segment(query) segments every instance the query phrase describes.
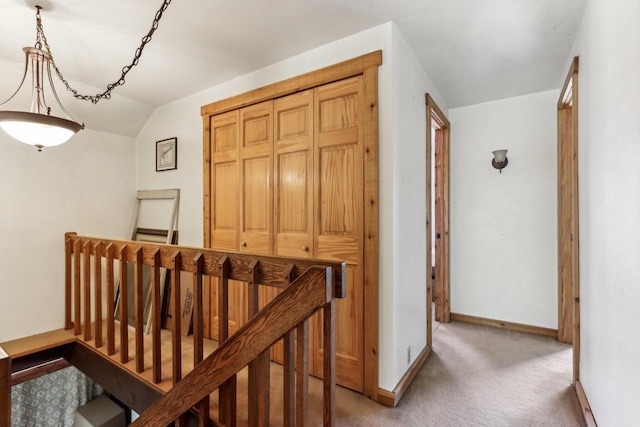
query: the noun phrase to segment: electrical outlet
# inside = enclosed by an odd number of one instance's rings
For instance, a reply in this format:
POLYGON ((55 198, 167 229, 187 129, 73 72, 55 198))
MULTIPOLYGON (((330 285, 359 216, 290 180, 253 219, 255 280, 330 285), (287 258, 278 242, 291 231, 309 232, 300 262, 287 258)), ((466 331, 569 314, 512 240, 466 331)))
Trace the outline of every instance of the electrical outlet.
POLYGON ((407 365, 410 365, 411 361, 411 346, 408 346, 407 351, 407 365))

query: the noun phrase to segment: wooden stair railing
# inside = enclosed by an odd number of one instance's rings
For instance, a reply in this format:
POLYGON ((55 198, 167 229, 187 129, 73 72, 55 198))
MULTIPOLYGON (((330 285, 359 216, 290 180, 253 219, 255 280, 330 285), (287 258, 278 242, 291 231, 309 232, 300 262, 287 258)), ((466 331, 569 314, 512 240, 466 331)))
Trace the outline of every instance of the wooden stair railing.
MULTIPOLYGON (((277 341, 291 331, 308 320, 316 310, 323 308, 325 317, 324 345, 326 350, 323 416, 325 425, 335 425, 335 351, 331 351, 335 345, 335 300, 332 295, 333 279, 331 268, 313 267, 308 270, 232 336, 222 344, 208 357, 164 396, 143 413, 133 426, 151 426, 166 425, 176 419, 218 388, 230 378, 266 351, 277 341)), ((302 422, 305 407, 299 406, 300 418, 302 422)), ((294 420, 290 420, 289 425, 295 425, 294 420)), ((302 394, 308 390, 300 390, 302 394)))
MULTIPOLYGON (((325 425, 333 425, 335 377, 335 298, 345 297, 346 263, 321 260, 288 258, 216 251, 208 249, 80 236, 73 233, 65 233, 65 329, 72 330, 79 340, 95 348, 111 360, 134 368, 138 374, 164 389, 173 388, 198 390, 198 399, 178 406, 199 414, 201 426, 209 426, 209 394, 196 387, 182 385, 182 357, 183 347, 179 314, 172 316, 171 354, 161 354, 160 283, 160 270, 165 268, 173 289, 170 301, 175 313, 180 313, 180 271, 193 274, 193 368, 202 375, 203 368, 197 368, 204 360, 203 329, 205 276, 217 278, 219 322, 219 350, 207 358, 208 364, 227 374, 211 391, 219 388, 217 425, 232 427, 237 423, 236 372, 249 364, 249 425, 269 425, 269 346, 284 337, 284 426, 306 425, 308 399, 309 315, 323 307, 325 350, 325 425), (233 336, 228 338, 228 304, 230 280, 248 283, 250 321, 233 336), (151 269, 151 359, 144 359, 143 291, 142 274, 144 265, 151 269), (258 285, 277 287, 283 291, 273 302, 259 311, 257 301, 258 285), (114 320, 114 296, 118 286, 121 295, 127 295, 127 288, 134 287, 132 304, 125 298, 118 298, 120 321, 114 320), (127 264, 133 264, 133 283, 128 283, 127 264), (171 358, 171 372, 162 372, 162 363, 171 358), (239 352, 239 348, 249 344, 250 353, 239 352), (230 367, 220 368, 222 361, 233 363, 230 367), (134 312, 133 325, 129 325, 129 313, 134 312), (101 315, 106 305, 106 319, 101 315), (238 352, 242 356, 229 358, 238 352), (103 284, 106 298, 103 302, 103 284), (132 331, 131 350, 129 336, 132 331), (291 312, 294 306, 302 307, 291 312)), ((154 420, 149 425, 165 425, 154 420)), ((143 414, 142 424, 148 416, 143 414)))

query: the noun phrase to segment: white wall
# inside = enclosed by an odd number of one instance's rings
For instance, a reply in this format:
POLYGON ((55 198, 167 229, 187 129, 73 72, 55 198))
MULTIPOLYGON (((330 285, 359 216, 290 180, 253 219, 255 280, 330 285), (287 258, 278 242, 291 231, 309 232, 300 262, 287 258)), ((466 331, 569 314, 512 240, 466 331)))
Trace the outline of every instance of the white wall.
POLYGON ((83 130, 65 144, 38 152, 34 147, 18 142, 0 131, 0 156, 3 160, 0 174, 0 273, 0 342, 64 327, 64 232, 75 231, 83 235, 118 238, 127 237, 135 197, 134 182, 134 139, 87 130, 83 130))
MULTIPOLYGON (((447 107, 402 35, 394 25, 392 34, 393 126, 393 140, 391 156, 393 160, 393 175, 391 180, 381 178, 381 206, 393 205, 393 259, 385 258, 381 260, 381 266, 388 263, 393 267, 392 278, 393 287, 386 287, 381 295, 381 303, 393 301, 393 319, 387 319, 387 314, 380 320, 383 326, 389 320, 393 322, 393 369, 391 378, 385 377, 381 384, 389 385, 393 388, 426 345, 426 275, 427 269, 426 224, 428 203, 426 197, 426 173, 427 169, 426 148, 427 143, 425 93, 430 93, 443 112, 447 115, 447 107), (408 357, 408 347, 412 348, 408 357)), ((381 242, 382 248, 388 242, 381 242)))
POLYGON ((591 0, 587 5, 573 54, 579 56, 579 158, 580 218, 581 356, 580 377, 597 423, 602 427, 639 425, 640 407, 637 401, 640 394, 640 334, 640 48, 640 4, 635 0, 591 0))
POLYGON ((450 210, 450 224, 451 312, 557 329, 557 202, 556 105, 559 92, 555 90, 450 110, 451 133, 450 210), (492 150, 508 149, 509 165, 500 173, 491 166, 492 150))

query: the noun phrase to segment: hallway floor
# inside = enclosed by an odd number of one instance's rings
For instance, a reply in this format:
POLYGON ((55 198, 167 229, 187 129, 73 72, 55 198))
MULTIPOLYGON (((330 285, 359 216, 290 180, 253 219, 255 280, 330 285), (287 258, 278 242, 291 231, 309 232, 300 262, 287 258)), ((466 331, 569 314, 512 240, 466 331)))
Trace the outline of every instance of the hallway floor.
MULTIPOLYGON (((348 390, 338 388, 337 399, 338 425, 343 426, 546 426, 583 426, 584 422, 575 393, 571 386, 572 377, 572 348, 551 338, 459 322, 439 325, 434 333, 433 351, 416 377, 413 383, 396 408, 384 407, 348 390)), ((320 425, 315 415, 311 425, 320 425)), ((320 399, 319 393, 311 402, 315 406, 315 398, 320 399)), ((314 394, 321 392, 313 387, 314 394)))

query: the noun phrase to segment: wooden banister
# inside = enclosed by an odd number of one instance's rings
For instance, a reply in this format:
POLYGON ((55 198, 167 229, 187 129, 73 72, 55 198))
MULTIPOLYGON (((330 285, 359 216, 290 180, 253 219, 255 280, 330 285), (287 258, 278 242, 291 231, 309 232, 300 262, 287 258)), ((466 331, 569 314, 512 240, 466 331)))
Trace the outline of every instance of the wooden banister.
MULTIPOLYGON (((122 241, 81 236, 68 232, 65 236, 65 328, 82 342, 97 349, 103 345, 102 280, 106 287, 106 350, 101 351, 113 361, 134 366, 135 372, 165 390, 172 387, 181 391, 191 374, 183 377, 190 370, 191 360, 185 360, 183 373, 183 340, 181 330, 180 282, 183 272, 189 273, 193 280, 193 373, 211 365, 211 356, 204 359, 204 315, 210 315, 211 296, 205 290, 205 282, 217 287, 218 307, 218 355, 214 365, 226 376, 207 379, 207 390, 218 389, 218 426, 235 427, 237 420, 237 371, 248 365, 249 426, 265 426, 270 424, 270 347, 280 339, 284 339, 284 425, 307 426, 309 358, 309 315, 323 308, 324 321, 324 372, 325 425, 332 425, 334 419, 335 377, 335 299, 345 296, 346 264, 342 262, 257 255, 134 241, 122 241), (229 293, 230 280, 247 283, 249 294, 247 311, 251 319, 234 336, 229 337, 229 293), (161 279, 164 269, 172 285, 169 301, 174 313, 171 320, 171 351, 161 350, 161 279), (281 289, 280 295, 260 311, 258 296, 259 285, 281 289), (150 270, 151 319, 144 316, 147 296, 143 294, 143 268, 150 270), (151 346, 151 367, 148 358, 145 366, 144 346, 151 346), (146 345, 143 336, 146 329, 152 334, 146 345), (130 333, 135 353, 130 355, 130 333), (165 377, 162 372, 162 364, 167 362, 165 377), (119 312, 119 322, 114 319, 115 312, 119 312), (237 345, 244 346, 240 355, 237 345), (129 288, 134 298, 129 301, 129 288), (222 366, 223 361, 233 368, 222 366), (105 272, 102 276, 103 261, 105 272)), ((209 394, 191 384, 190 393, 179 397, 189 402, 186 407, 198 413, 200 426, 209 426, 209 394)), ((184 410, 169 421, 184 419, 184 410)))
MULTIPOLYGON (((339 261, 331 261, 302 258, 290 258, 262 255, 258 256, 250 254, 219 251, 209 249, 141 242, 135 241, 123 241, 84 236, 70 235, 72 242, 83 241, 101 242, 107 247, 112 244, 116 259, 121 256, 123 247, 128 247, 124 254, 126 262, 134 262, 134 253, 140 246, 143 250, 143 264, 152 265, 153 255, 156 249, 160 249, 160 267, 170 269, 174 266, 172 259, 178 249, 181 254, 181 261, 178 267, 181 271, 195 273, 197 267, 194 260, 198 254, 203 254, 205 258, 203 265, 202 274, 214 277, 220 277, 221 266, 218 261, 227 255, 229 259, 228 272, 228 279, 237 281, 250 282, 257 275, 259 284, 283 289, 287 286, 284 280, 285 271, 290 264, 294 264, 291 273, 296 277, 309 268, 315 266, 332 267, 336 279, 333 292, 333 298, 345 298, 346 276, 346 264, 339 261), (251 269, 251 265, 258 257, 259 263, 257 268, 251 269)), ((74 247, 73 252, 82 252, 74 247)), ((95 255, 93 248, 91 254, 95 255)))
MULTIPOLYGON (((253 317, 181 381, 146 411, 131 425, 136 426, 151 426, 166 425, 175 420, 258 357, 285 334, 307 319, 317 310, 332 303, 333 274, 331 268, 313 267, 303 274, 283 292, 253 317)), ((332 417, 334 402, 325 402, 325 425, 333 425, 335 418, 332 417)), ((324 370, 327 377, 335 390, 335 371, 324 370)), ((333 394, 325 392, 325 398, 333 394)), ((324 322, 333 322, 334 318, 324 322)))

